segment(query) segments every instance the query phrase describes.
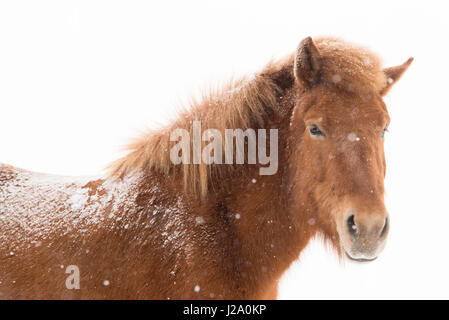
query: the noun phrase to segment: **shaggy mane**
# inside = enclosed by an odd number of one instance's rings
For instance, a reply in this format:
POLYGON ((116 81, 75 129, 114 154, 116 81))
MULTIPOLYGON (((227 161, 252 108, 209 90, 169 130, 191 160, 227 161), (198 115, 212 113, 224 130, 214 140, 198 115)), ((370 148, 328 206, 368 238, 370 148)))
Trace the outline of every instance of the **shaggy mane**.
MULTIPOLYGON (((268 115, 278 111, 277 95, 281 92, 280 88, 270 76, 280 71, 285 62, 272 62, 263 71, 252 76, 247 76, 229 82, 223 87, 205 94, 200 101, 193 101, 189 108, 183 110, 171 124, 157 131, 151 131, 132 141, 126 148, 129 152, 126 156, 116 161, 109 166, 110 172, 110 177, 122 177, 136 170, 153 170, 165 174, 175 173, 182 171, 185 187, 192 188, 194 192, 200 192, 202 196, 206 195, 210 178, 214 173, 219 176, 223 174, 222 170, 231 170, 230 165, 209 165, 205 164, 173 165, 170 159, 170 149, 176 142, 170 142, 170 133, 178 128, 187 130, 193 138, 193 121, 200 120, 202 131, 211 128, 219 130, 224 135, 224 129, 233 129, 262 128, 268 119, 268 115), (215 167, 212 171, 209 167, 215 167)), ((290 64, 293 65, 293 59, 290 64)))
MULTIPOLYGON (((232 165, 209 165, 205 164, 175 165, 170 162, 170 149, 175 143, 170 141, 170 134, 174 129, 181 128, 187 130, 192 138, 193 128, 192 124, 194 120, 200 120, 203 131, 210 128, 218 129, 224 138, 224 129, 231 129, 264 128, 273 113, 279 114, 279 97, 284 89, 292 86, 294 82, 293 70, 294 62, 294 53, 283 59, 270 62, 264 69, 254 75, 231 81, 220 89, 206 93, 200 101, 193 101, 190 106, 179 114, 176 120, 169 125, 159 130, 151 131, 132 141, 126 148, 129 153, 124 157, 117 160, 109 166, 109 178, 123 177, 133 171, 142 170, 152 170, 166 175, 179 173, 183 175, 185 189, 189 188, 204 197, 207 193, 212 180, 224 177, 232 169, 232 165)), ((333 38, 319 38, 314 40, 322 59, 321 81, 345 91, 356 92, 368 92, 374 90, 378 92, 385 87, 387 80, 378 57, 365 48, 333 38)))

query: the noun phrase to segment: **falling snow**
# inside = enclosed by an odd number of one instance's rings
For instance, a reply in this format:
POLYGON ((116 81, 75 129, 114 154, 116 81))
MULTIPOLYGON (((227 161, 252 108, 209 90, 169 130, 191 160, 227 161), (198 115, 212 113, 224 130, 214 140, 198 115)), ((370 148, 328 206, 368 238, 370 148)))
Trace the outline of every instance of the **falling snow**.
POLYGON ((203 217, 199 216, 197 218, 196 216, 195 222, 196 220, 196 224, 200 225, 205 223, 205 221, 203 217))
POLYGON ((348 140, 352 142, 359 141, 360 141, 360 139, 355 133, 352 133, 348 134, 348 140))
POLYGON ((336 84, 340 82, 342 79, 340 75, 338 74, 334 74, 332 77, 332 81, 336 84))

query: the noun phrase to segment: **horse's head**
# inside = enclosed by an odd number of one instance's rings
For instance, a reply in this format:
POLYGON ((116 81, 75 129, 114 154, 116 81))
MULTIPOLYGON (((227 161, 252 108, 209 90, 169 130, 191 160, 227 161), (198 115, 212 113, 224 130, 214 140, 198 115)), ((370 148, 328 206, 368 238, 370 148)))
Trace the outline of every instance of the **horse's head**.
POLYGON ((312 220, 317 228, 331 239, 350 259, 360 261, 370 261, 376 258, 385 245, 390 223, 388 212, 384 203, 384 181, 386 170, 384 151, 384 139, 390 120, 387 110, 382 98, 408 67, 412 59, 400 66, 386 69, 382 69, 377 58, 366 50, 331 39, 324 39, 313 42, 310 37, 301 42, 295 57, 295 65, 294 70, 296 81, 301 91, 292 118, 290 129, 292 135, 298 135, 296 150, 292 151, 296 154, 297 167, 295 179, 298 192, 296 201, 298 206, 312 202, 313 208, 304 221, 312 220))

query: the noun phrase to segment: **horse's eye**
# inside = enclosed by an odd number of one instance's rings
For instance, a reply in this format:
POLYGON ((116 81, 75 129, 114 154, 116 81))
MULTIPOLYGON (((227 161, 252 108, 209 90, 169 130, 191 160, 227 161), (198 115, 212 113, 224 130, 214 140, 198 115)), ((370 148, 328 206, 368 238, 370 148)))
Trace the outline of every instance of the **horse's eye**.
POLYGON ((319 129, 317 125, 311 125, 310 129, 308 130, 310 130, 310 134, 314 136, 325 136, 325 134, 319 129))

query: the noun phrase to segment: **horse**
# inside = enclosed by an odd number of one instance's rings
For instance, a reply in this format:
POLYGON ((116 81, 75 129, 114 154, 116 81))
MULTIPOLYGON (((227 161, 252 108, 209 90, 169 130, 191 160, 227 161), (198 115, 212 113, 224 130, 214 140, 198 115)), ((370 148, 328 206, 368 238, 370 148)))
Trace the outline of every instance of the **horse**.
MULTIPOLYGON (((383 98, 411 64, 413 57, 397 67, 383 68, 378 56, 366 48, 335 38, 307 38, 301 41, 296 51, 284 58, 270 61, 261 71, 229 82, 219 89, 212 90, 183 109, 174 121, 162 128, 144 133, 129 144, 127 154, 110 165, 106 175, 93 178, 74 178, 35 173, 4 164, 0 166, 0 299, 276 299, 279 279, 313 237, 320 237, 334 248, 340 259, 368 262, 377 258, 385 245, 390 226, 390 219, 384 203, 384 180, 386 169, 383 142, 390 120, 383 98), (269 136, 276 130, 278 139, 278 170, 273 174, 260 175, 261 163, 234 163, 210 163, 174 163, 169 156, 175 142, 169 137, 173 131, 180 128, 192 134, 194 121, 200 121, 202 127, 222 133, 227 129, 270 129, 269 136)), ((245 144, 248 148, 248 136, 244 136, 245 144)))

